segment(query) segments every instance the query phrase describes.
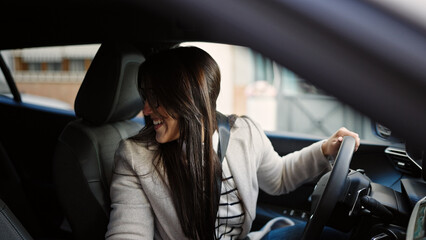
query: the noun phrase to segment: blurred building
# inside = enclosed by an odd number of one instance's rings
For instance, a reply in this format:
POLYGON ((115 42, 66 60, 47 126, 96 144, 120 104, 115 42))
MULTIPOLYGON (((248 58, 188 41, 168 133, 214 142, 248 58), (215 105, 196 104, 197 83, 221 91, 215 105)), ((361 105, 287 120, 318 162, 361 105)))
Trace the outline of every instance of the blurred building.
POLYGON ((14 78, 21 93, 46 97, 61 100, 73 106, 75 97, 88 68, 100 45, 82 45, 80 46, 48 47, 25 49, 18 49, 10 52, 12 60, 12 70, 14 78))

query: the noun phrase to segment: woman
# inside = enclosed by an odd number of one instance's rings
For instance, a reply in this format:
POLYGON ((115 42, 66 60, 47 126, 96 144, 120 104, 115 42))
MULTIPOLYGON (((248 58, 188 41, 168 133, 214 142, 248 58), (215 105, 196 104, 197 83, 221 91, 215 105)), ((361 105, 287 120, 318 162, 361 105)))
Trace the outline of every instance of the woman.
POLYGON ((232 128, 227 152, 222 164, 215 152, 218 144, 216 116, 216 102, 220 89, 220 74, 218 66, 211 56, 199 48, 191 47, 179 47, 152 56, 143 63, 139 72, 139 89, 145 102, 143 111, 146 125, 139 134, 121 143, 116 153, 114 174, 111 186, 111 194, 112 209, 106 238, 111 239, 227 239, 245 238, 248 234, 254 217, 259 187, 268 193, 276 195, 286 193, 311 180, 330 169, 330 165, 326 156, 336 154, 343 136, 348 135, 354 136, 359 146, 359 135, 342 128, 326 141, 319 142, 281 158, 275 151, 261 128, 248 117, 237 117, 232 128))

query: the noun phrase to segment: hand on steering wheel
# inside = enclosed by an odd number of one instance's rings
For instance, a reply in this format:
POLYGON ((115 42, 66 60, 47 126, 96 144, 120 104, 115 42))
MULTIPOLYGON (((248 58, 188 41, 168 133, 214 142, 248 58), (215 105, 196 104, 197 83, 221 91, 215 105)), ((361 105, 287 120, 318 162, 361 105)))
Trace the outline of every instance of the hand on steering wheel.
POLYGON ((317 204, 306 225, 301 239, 304 240, 318 239, 336 204, 339 198, 343 193, 349 170, 349 166, 356 146, 356 140, 350 136, 345 136, 340 146, 333 169, 332 170, 325 188, 317 204))

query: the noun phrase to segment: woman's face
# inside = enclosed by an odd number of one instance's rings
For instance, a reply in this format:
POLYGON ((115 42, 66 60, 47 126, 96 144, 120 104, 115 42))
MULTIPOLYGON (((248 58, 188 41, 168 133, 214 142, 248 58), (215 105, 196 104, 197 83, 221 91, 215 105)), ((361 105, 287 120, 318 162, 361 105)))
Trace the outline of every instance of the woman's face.
POLYGON ((143 114, 146 116, 150 116, 153 122, 156 133, 156 141, 159 143, 165 143, 173 141, 179 138, 180 132, 179 134, 179 129, 178 120, 171 117, 167 112, 161 105, 157 107, 155 111, 151 108, 147 100, 145 103, 143 110, 143 114))

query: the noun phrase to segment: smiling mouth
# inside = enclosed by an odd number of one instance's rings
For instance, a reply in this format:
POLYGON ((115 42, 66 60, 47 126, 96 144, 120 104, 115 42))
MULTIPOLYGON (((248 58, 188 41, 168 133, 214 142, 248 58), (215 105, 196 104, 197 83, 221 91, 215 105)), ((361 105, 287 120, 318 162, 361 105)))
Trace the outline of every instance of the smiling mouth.
POLYGON ((154 128, 156 130, 162 126, 163 125, 163 121, 161 120, 153 120, 154 128))

